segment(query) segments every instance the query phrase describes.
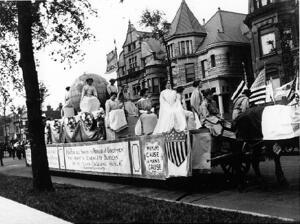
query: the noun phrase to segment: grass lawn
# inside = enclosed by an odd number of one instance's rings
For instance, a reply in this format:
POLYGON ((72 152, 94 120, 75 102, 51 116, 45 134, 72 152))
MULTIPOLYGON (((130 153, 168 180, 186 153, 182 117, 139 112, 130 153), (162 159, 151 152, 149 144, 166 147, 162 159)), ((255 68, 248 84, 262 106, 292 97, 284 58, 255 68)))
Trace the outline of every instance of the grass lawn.
POLYGON ((55 188, 55 192, 38 193, 32 191, 32 180, 28 178, 15 177, 0 175, 0 195, 53 215, 74 223, 79 223, 130 222, 143 223, 147 222, 194 223, 209 223, 207 222, 219 223, 282 223, 282 221, 275 219, 263 218, 240 214, 232 212, 227 212, 210 209, 205 209, 177 203, 174 203, 139 197, 134 195, 126 194, 120 194, 96 189, 75 187, 68 185, 54 184, 55 188))

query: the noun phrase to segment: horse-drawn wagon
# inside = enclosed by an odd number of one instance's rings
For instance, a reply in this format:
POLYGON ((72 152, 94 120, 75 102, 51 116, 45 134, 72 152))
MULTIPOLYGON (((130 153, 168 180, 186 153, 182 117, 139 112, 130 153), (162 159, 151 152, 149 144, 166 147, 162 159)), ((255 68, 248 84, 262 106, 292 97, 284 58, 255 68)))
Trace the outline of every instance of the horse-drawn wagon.
MULTIPOLYGON (((110 141, 103 140, 103 132, 98 127, 103 118, 101 114, 88 116, 84 113, 80 118, 72 119, 67 118, 65 122, 53 121, 52 130, 52 138, 57 143, 47 144, 47 153, 50 170, 69 173, 77 173, 97 175, 132 177, 137 178, 160 179, 164 180, 173 177, 187 177, 203 173, 210 173, 213 167, 220 165, 227 176, 236 176, 238 181, 242 181, 249 169, 251 162, 257 175, 260 176, 259 163, 263 150, 274 158, 277 178, 282 183, 286 183, 280 163, 280 155, 285 144, 295 140, 299 148, 300 124, 300 118, 299 107, 295 108, 286 106, 276 105, 277 106, 259 107, 250 109, 237 120, 235 133, 224 128, 222 136, 217 139, 211 135, 208 129, 204 128, 189 131, 177 132, 174 128, 171 132, 157 135, 133 136, 119 136, 119 139, 110 141), (280 120, 275 118, 281 115, 280 120)), ((26 151, 27 164, 31 164, 30 147, 26 151)))

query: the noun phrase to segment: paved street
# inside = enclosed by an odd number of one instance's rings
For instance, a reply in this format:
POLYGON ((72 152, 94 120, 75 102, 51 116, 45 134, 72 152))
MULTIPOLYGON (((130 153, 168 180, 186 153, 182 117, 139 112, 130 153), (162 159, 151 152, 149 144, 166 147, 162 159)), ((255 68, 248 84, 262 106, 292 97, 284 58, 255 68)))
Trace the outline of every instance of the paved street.
MULTIPOLYGON (((245 192, 239 193, 236 188, 226 184, 224 176, 219 168, 214 169, 214 173, 210 175, 201 176, 196 180, 184 180, 175 182, 168 187, 162 182, 156 183, 143 180, 139 180, 131 181, 131 184, 120 184, 125 180, 119 181, 113 179, 109 181, 97 180, 76 179, 67 177, 53 176, 52 180, 56 183, 62 183, 85 187, 89 187, 102 189, 120 193, 130 193, 141 196, 177 202, 187 203, 203 207, 216 207, 220 209, 233 210, 238 210, 242 212, 251 213, 262 216, 267 215, 296 220, 300 220, 300 192, 299 188, 300 166, 300 156, 287 156, 282 158, 282 163, 285 174, 290 184, 289 188, 283 188, 278 185, 274 173, 273 161, 267 161, 261 164, 261 170, 268 184, 269 188, 263 189, 253 182, 253 173, 248 174, 248 186, 245 192), (186 183, 184 186, 180 183, 186 183)), ((0 173, 8 175, 13 175, 31 177, 31 168, 25 166, 24 160, 14 160, 7 158, 4 160, 5 166, 0 168, 0 173)))

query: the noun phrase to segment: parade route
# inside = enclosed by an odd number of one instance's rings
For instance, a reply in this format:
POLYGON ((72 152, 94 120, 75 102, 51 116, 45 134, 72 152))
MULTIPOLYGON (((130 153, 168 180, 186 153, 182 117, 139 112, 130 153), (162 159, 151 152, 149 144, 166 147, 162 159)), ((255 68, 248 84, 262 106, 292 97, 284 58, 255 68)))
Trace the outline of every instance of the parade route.
MULTIPOLYGON (((98 181, 82 179, 57 176, 52 176, 53 182, 61 184, 68 184, 81 187, 97 188, 103 190, 119 193, 128 193, 143 197, 147 197, 155 199, 169 201, 177 203, 184 203, 196 206, 223 210, 228 211, 237 211, 241 213, 264 217, 276 217, 287 221, 300 220, 300 216, 299 212, 300 208, 299 180, 300 172, 300 156, 284 156, 282 160, 283 169, 285 173, 286 177, 290 184, 289 188, 282 188, 276 183, 276 179, 274 173, 273 161, 267 161, 261 164, 261 170, 270 187, 267 189, 261 189, 257 184, 250 184, 244 193, 239 193, 235 188, 222 187, 218 186, 218 180, 222 182, 222 175, 220 170, 216 169, 214 174, 210 175, 210 180, 203 180, 198 189, 195 187, 190 191, 185 188, 171 189, 156 187, 140 186, 103 181, 98 181), (217 186, 211 186, 215 177, 217 186), (211 181, 207 187, 205 181, 211 181)), ((31 168, 24 165, 24 160, 13 160, 8 158, 4 160, 5 166, 0 168, 0 173, 8 175, 27 177, 31 177, 31 168)), ((249 176, 254 175, 250 173, 249 176)))

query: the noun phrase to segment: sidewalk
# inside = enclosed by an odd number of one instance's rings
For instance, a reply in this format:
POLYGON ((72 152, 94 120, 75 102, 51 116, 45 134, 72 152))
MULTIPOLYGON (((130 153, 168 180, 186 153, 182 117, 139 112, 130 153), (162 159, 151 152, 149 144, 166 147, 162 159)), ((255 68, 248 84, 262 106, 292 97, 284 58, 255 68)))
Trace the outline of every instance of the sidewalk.
POLYGON ((0 196, 0 217, 1 223, 10 224, 42 224, 40 223, 49 224, 70 224, 70 222, 65 221, 56 217, 45 213, 27 206, 0 196))

